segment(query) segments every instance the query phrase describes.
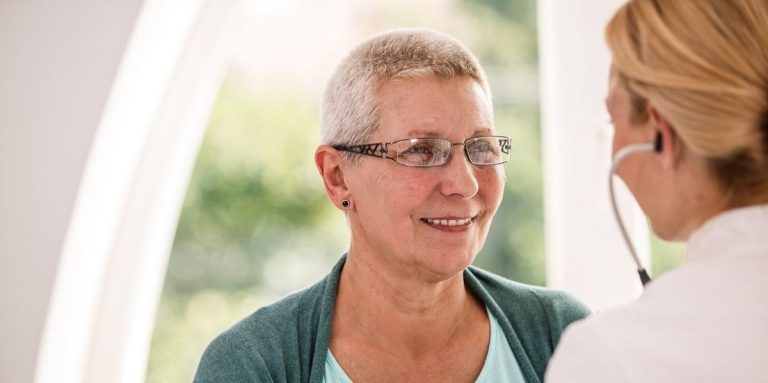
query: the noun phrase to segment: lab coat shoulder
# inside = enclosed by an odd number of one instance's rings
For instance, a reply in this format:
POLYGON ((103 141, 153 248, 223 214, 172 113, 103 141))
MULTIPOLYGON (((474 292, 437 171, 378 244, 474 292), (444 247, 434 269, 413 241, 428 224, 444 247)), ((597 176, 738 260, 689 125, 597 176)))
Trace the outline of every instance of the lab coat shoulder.
POLYGON ((559 383, 563 382, 574 383, 627 382, 628 377, 623 368, 622 354, 617 346, 615 337, 600 324, 601 314, 596 314, 588 321, 576 322, 567 328, 549 364, 545 377, 545 383, 559 383))

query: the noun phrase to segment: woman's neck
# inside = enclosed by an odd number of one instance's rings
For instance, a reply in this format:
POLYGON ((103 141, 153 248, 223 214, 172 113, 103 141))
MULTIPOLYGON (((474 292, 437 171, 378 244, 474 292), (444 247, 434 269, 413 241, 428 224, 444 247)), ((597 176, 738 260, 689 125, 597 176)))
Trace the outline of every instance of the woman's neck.
POLYGON ((442 281, 424 280, 418 273, 405 273, 380 261, 380 257, 367 256, 363 254, 350 254, 341 275, 334 317, 334 332, 364 339, 386 348, 411 353, 414 357, 446 346, 466 324, 472 323, 473 315, 485 315, 482 304, 467 290, 461 272, 442 281))

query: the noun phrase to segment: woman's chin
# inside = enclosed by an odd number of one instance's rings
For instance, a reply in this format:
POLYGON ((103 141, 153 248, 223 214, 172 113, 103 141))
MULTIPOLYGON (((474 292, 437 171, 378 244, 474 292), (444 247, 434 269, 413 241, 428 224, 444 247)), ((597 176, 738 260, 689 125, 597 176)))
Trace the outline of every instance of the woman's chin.
POLYGON ((472 263, 475 257, 474 254, 466 252, 436 252, 419 256, 419 262, 423 269, 427 270, 432 274, 438 276, 438 279, 448 279, 462 272, 472 263))

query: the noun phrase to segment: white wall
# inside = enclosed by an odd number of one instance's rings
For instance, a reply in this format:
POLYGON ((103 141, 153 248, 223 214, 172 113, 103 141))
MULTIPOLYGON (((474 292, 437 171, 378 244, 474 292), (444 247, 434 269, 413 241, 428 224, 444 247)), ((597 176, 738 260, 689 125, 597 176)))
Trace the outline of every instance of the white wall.
MULTIPOLYGON (((595 309, 602 309, 629 301, 641 293, 641 286, 627 249, 623 242, 610 208, 608 185, 612 131, 603 102, 607 88, 610 55, 604 43, 603 30, 614 11, 622 4, 623 0, 601 0, 579 1, 539 0, 539 37, 542 119, 542 139, 544 158, 545 219, 548 285, 569 291, 595 309)), ((643 216, 621 183, 617 181, 617 192, 620 207, 642 258, 648 259, 648 235, 643 216)))
POLYGON ((141 5, 141 0, 104 1, 54 2, 2 1, 0 7, 0 313, 0 382, 31 382, 50 295, 70 217, 89 150, 113 81, 141 5))
POLYGON ((228 33, 242 4, 239 0, 123 0, 116 2, 37 3, 14 1, 0 3, 0 226, 0 382, 135 382, 143 379, 156 305, 161 291, 169 251, 186 186, 211 105, 228 60, 228 33))

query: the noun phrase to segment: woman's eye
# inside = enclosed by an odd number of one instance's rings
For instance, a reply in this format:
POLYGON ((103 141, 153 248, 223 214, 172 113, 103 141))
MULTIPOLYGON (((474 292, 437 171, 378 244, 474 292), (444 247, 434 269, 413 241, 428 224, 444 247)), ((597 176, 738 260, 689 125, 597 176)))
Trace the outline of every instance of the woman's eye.
POLYGON ((490 152, 494 151, 494 147, 489 142, 485 141, 475 141, 477 142, 473 143, 469 149, 470 152, 490 152))
POLYGON ((427 145, 423 145, 421 146, 414 146, 407 149, 401 153, 401 156, 414 160, 414 159, 419 158, 425 159, 431 157, 434 151, 432 147, 427 145))
POLYGON ((431 154, 432 152, 432 148, 428 146, 415 146, 417 147, 412 147, 407 150, 407 153, 414 154, 431 154))
POLYGON ((433 145, 416 145, 408 148, 399 154, 399 157, 411 164, 419 165, 423 165, 430 164, 435 157, 435 151, 433 145))

